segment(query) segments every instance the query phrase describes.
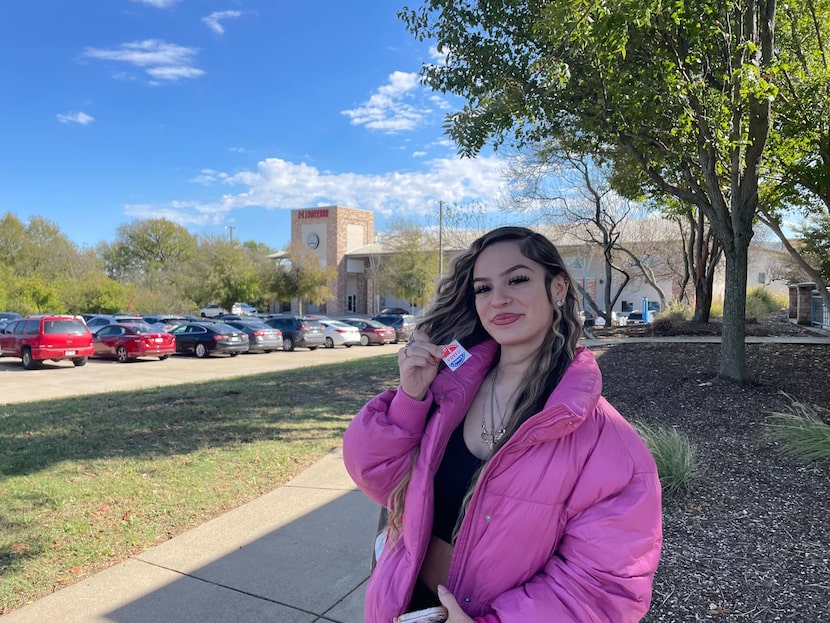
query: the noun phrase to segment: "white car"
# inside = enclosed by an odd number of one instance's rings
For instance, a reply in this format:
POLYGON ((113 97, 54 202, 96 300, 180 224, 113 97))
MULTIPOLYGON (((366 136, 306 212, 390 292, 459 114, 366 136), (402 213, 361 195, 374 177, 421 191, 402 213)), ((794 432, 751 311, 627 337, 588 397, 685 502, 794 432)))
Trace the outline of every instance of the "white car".
POLYGON ((200 313, 201 317, 208 318, 212 318, 224 314, 229 313, 224 308, 217 304, 212 304, 200 309, 200 313))
POLYGON ((318 319, 324 328, 325 348, 334 348, 335 346, 342 345, 348 348, 361 342, 360 332, 358 328, 341 321, 329 319, 318 319))
POLYGON ((257 309, 249 304, 242 302, 237 302, 232 305, 231 314, 243 316, 256 316, 258 313, 257 309))

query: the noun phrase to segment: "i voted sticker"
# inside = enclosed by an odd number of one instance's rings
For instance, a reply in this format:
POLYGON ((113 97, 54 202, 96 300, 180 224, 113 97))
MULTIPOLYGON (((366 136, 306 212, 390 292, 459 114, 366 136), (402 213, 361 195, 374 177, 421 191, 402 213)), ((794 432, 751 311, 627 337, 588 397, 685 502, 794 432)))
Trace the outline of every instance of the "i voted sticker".
POLYGON ((470 353, 456 340, 454 340, 444 348, 442 358, 446 365, 453 371, 454 371, 471 357, 470 353))

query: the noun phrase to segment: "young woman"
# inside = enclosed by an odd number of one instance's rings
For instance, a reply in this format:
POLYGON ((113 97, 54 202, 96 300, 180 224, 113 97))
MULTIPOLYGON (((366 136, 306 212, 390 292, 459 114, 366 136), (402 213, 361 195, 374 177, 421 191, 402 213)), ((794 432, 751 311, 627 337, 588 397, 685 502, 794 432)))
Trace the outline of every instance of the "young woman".
POLYGON ((576 293, 558 251, 547 238, 526 228, 502 227, 485 234, 457 259, 407 346, 398 351, 400 386, 372 398, 352 421, 344 437, 344 463, 355 482, 371 498, 390 510, 384 547, 368 585, 364 609, 367 623, 389 623, 401 613, 444 604, 451 623, 541 623, 638 621, 648 609, 661 546, 661 491, 653 458, 633 429, 601 395, 601 375, 592 353, 577 344, 581 330, 576 293), (459 349, 444 360, 445 348, 456 339, 470 356, 457 367, 459 349))

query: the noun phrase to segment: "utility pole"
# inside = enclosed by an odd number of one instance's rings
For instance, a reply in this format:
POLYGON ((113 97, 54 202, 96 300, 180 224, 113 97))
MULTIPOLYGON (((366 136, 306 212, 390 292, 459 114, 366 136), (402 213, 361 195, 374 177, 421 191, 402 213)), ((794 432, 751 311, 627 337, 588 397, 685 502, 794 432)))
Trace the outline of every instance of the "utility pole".
POLYGON ((443 207, 444 201, 439 200, 439 259, 438 266, 439 264, 438 274, 439 280, 443 273, 443 207))
POLYGON ((229 240, 232 244, 233 240, 233 233, 236 228, 235 226, 225 226, 225 229, 229 230, 229 240))

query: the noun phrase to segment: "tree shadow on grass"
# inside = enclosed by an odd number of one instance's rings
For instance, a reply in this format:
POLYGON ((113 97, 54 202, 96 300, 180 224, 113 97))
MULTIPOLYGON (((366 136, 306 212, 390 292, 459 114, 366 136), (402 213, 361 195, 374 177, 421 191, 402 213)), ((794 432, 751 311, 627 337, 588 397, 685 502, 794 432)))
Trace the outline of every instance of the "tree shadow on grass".
POLYGON ((338 440, 349 421, 369 396, 377 393, 380 384, 394 384, 394 374, 378 362, 354 362, 346 369, 338 367, 337 375, 294 371, 256 375, 205 383, 197 383, 11 405, 0 407, 0 477, 31 474, 63 461, 87 461, 99 459, 140 458, 187 454, 201 450, 264 441, 338 440))

